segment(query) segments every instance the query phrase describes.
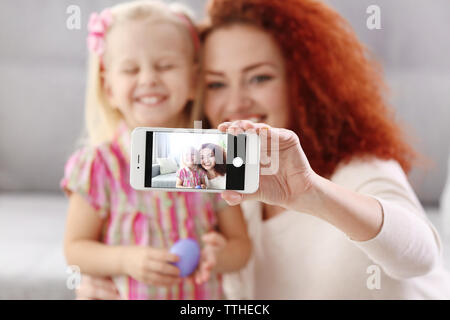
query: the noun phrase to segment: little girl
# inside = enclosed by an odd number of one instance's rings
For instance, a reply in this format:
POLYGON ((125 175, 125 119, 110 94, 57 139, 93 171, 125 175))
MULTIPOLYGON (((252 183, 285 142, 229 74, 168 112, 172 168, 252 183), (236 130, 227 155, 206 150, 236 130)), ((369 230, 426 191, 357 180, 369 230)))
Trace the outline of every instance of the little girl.
POLYGON ((165 4, 154 1, 139 1, 121 4, 90 17, 88 43, 90 51, 89 79, 87 87, 86 124, 89 139, 87 145, 74 153, 67 162, 61 185, 69 197, 69 203, 64 246, 67 263, 80 267, 82 273, 97 277, 112 277, 122 299, 216 299, 222 297, 220 277, 216 272, 236 271, 245 265, 250 253, 250 245, 241 211, 236 207, 228 207, 209 194, 199 193, 146 192, 133 190, 129 184, 130 131, 137 126, 154 126, 177 127, 189 125, 189 111, 195 89, 194 82, 199 43, 195 29, 187 16, 176 12, 165 4), (179 259, 167 250, 181 238, 194 238, 203 244, 202 259, 194 277, 180 278, 178 269, 172 264, 179 259), (221 234, 213 231, 217 224, 221 234))
POLYGON ((205 188, 206 184, 206 176, 204 171, 199 167, 200 157, 199 151, 192 147, 191 147, 184 151, 182 158, 182 161, 185 166, 179 169, 177 174, 176 188, 205 188))

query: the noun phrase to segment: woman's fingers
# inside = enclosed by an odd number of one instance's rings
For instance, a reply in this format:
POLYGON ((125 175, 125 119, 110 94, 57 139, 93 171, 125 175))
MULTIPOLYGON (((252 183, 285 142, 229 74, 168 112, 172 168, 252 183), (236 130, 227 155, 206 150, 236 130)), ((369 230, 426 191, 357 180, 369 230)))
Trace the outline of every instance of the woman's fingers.
POLYGON ((226 245, 226 240, 223 236, 218 233, 214 231, 210 232, 208 232, 208 233, 202 236, 202 239, 206 244, 214 246, 222 247, 226 245))
POLYGON ((90 280, 93 286, 106 290, 113 291, 117 291, 117 289, 114 283, 111 278, 97 277, 90 277, 90 280))
POLYGON ((222 198, 223 199, 229 204, 227 205, 234 206, 240 204, 244 199, 244 195, 240 193, 234 191, 226 190, 221 194, 222 198))
POLYGON ((225 122, 223 123, 218 126, 218 130, 225 133, 226 132, 231 133, 237 130, 245 131, 252 130, 257 131, 255 132, 259 134, 261 129, 270 129, 272 128, 268 125, 264 123, 255 123, 251 121, 247 120, 236 120, 238 121, 230 122, 225 122))
POLYGON ((119 293, 114 291, 107 290, 100 288, 86 288, 86 290, 85 291, 79 290, 77 290, 76 295, 76 299, 79 300, 119 300, 121 299, 119 293))
POLYGON ((219 123, 218 130, 225 133, 230 125, 231 125, 231 122, 225 122, 220 124, 219 123))
POLYGON ((227 190, 221 193, 222 200, 223 199, 229 204, 227 205, 233 206, 237 205, 246 200, 258 200, 259 198, 259 189, 256 193, 250 194, 243 194, 235 191, 227 190))
POLYGON ((86 275, 82 275, 81 285, 76 291, 76 299, 83 300, 90 300, 94 299, 101 300, 116 300, 120 299, 119 293, 113 282, 110 278, 94 277, 86 275))
POLYGON ((211 271, 209 270, 212 270, 205 267, 206 266, 201 266, 197 271, 195 274, 194 279, 197 284, 201 284, 207 281, 210 277, 211 271))

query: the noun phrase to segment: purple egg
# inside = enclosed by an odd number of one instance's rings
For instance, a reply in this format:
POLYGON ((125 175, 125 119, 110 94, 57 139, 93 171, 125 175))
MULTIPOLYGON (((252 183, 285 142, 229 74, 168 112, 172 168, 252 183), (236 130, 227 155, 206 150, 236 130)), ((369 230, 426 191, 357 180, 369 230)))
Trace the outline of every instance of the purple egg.
POLYGON ((180 276, 183 277, 189 276, 196 268, 199 262, 200 258, 200 248, 196 240, 192 239, 181 239, 174 244, 170 250, 170 252, 179 256, 180 260, 173 265, 177 266, 180 270, 180 276))

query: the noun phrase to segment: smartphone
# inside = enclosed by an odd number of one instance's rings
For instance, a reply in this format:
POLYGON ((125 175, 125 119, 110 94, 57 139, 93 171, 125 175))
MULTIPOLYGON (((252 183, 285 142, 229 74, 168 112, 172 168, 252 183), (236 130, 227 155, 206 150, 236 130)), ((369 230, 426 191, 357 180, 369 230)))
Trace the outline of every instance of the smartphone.
POLYGON ((253 133, 234 135, 223 133, 217 130, 156 128, 144 127, 138 127, 132 133, 130 163, 130 183, 133 188, 139 190, 161 190, 172 191, 221 192, 225 190, 232 190, 244 193, 254 193, 259 189, 260 158, 260 139, 258 135, 253 133))

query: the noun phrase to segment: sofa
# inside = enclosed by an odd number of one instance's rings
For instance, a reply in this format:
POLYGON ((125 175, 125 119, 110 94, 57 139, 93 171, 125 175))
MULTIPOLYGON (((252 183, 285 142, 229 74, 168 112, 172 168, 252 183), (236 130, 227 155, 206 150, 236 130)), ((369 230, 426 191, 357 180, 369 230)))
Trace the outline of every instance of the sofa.
POLYGON ((176 186, 176 172, 169 173, 165 174, 161 174, 160 169, 160 165, 158 164, 153 164, 152 167, 152 187, 161 188, 175 188, 176 186))

